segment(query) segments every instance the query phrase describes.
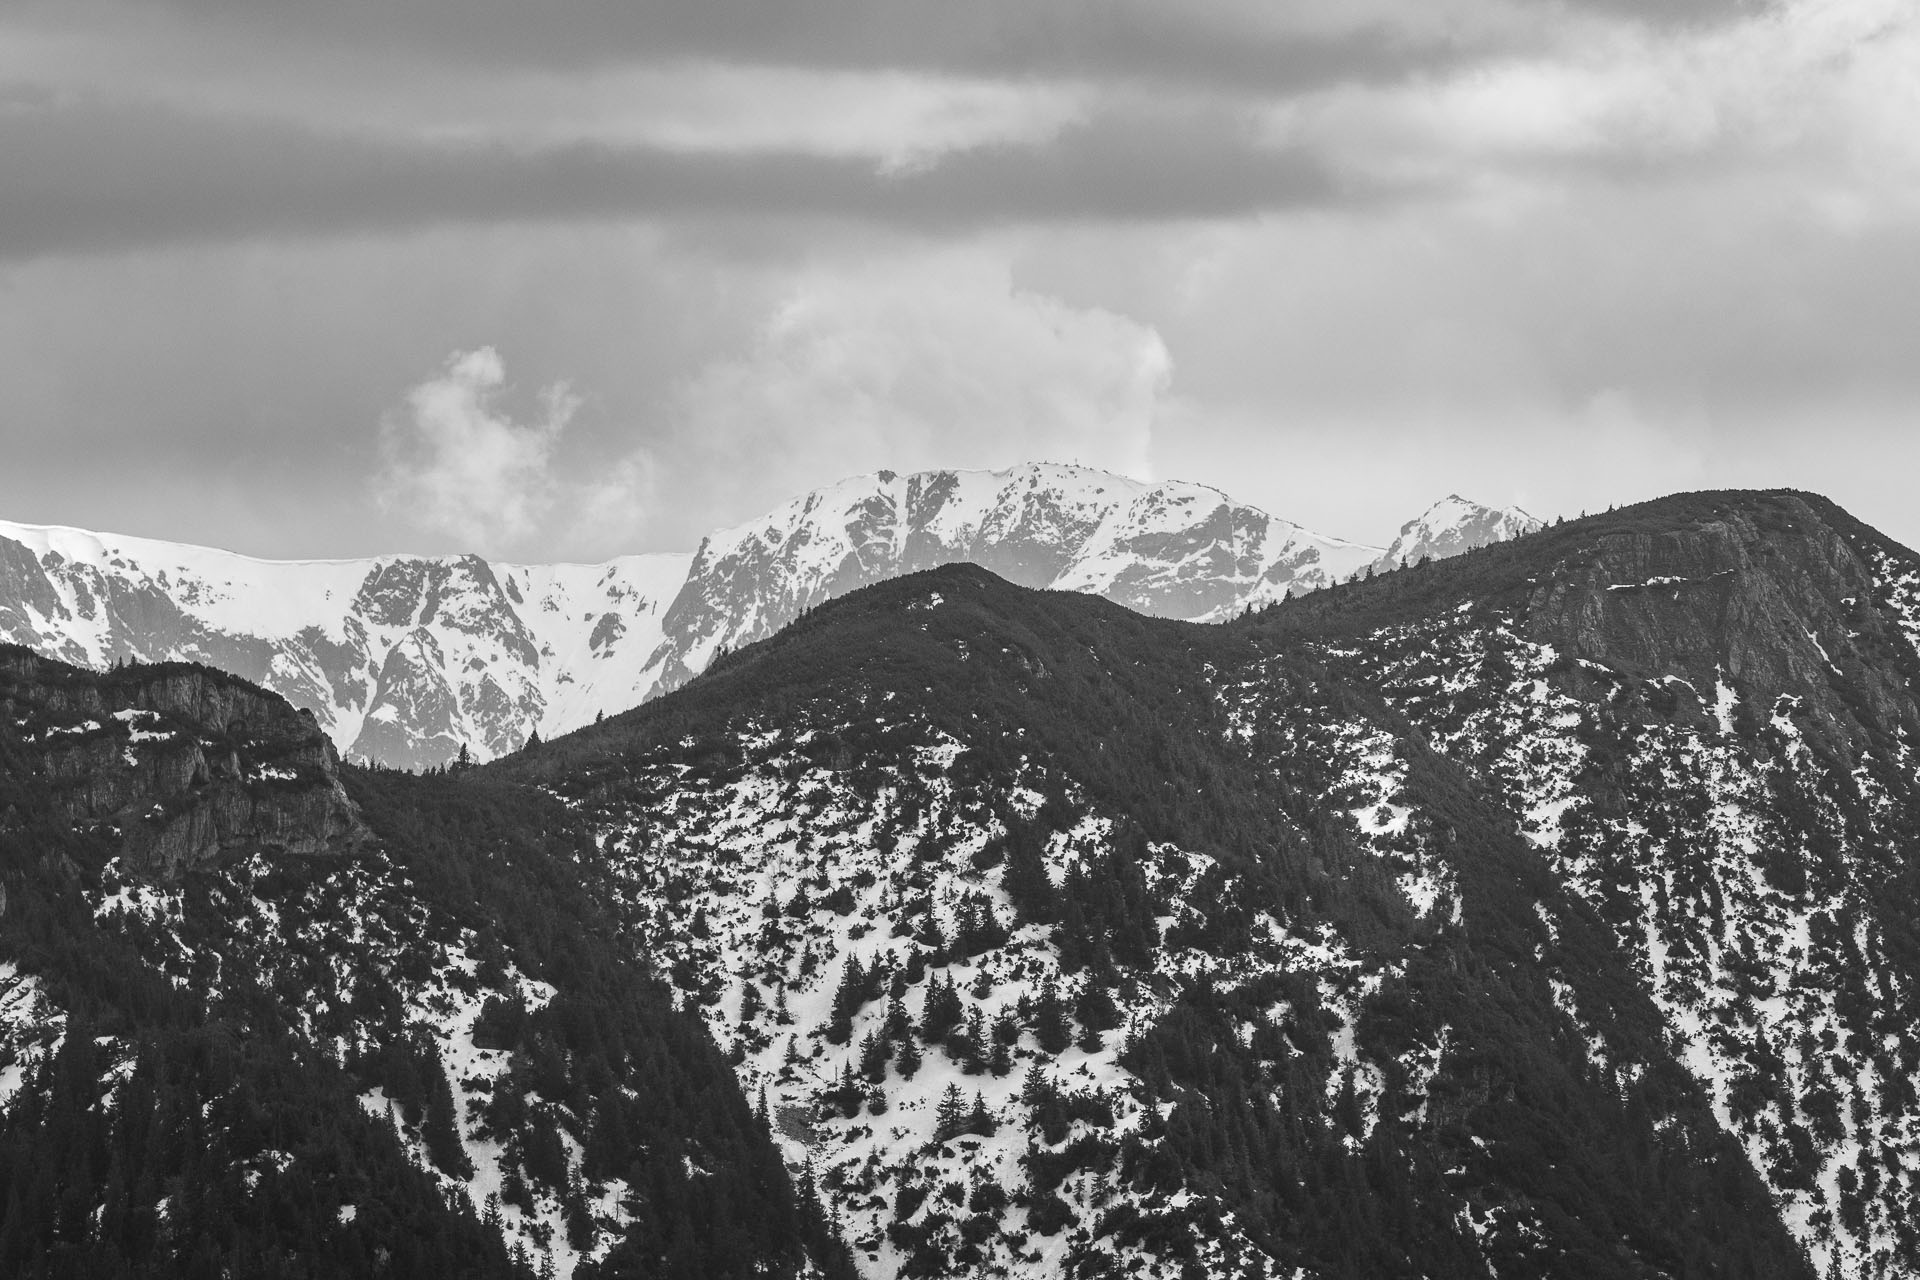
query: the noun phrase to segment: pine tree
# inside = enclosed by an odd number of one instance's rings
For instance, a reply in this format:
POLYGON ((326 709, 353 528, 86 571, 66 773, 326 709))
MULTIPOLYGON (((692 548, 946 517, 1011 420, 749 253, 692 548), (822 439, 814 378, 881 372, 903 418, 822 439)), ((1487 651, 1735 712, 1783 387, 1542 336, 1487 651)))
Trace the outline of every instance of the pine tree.
POLYGON ((1101 1052, 1104 1048, 1104 1039, 1102 1033, 1092 1026, 1083 1026, 1080 1034, 1076 1041, 1076 1046, 1086 1053, 1093 1054, 1101 1052))
POLYGON ((422 1132, 423 1141, 435 1165, 450 1176, 463 1180, 473 1177, 474 1168, 459 1135, 451 1088, 435 1047, 429 1040, 422 1045, 421 1053, 426 1060, 421 1073, 427 1077, 427 1103, 422 1132))
POLYGON ((1050 986, 1044 990, 1036 1003, 1034 1013, 1034 1031, 1042 1052, 1054 1055, 1064 1052, 1073 1042, 1073 1034, 1064 1005, 1053 988, 1050 986))
POLYGON ((984 1069, 987 1051, 985 1043, 985 1030, 982 1012, 978 1005, 973 1005, 968 1013, 963 1029, 955 1039, 954 1046, 960 1050, 958 1058, 966 1074, 978 1074, 984 1069))
POLYGON ((1037 835, 1022 826, 1010 831, 1008 852, 1002 869, 1001 886, 1013 903, 1017 919, 1023 923, 1044 923, 1052 920, 1055 907, 1055 890, 1044 866, 1041 842, 1037 835))
POLYGON ((902 1077, 910 1080, 921 1066, 922 1058, 917 1039, 910 1035, 901 1041, 896 1067, 902 1077))
POLYGON ((991 1113, 986 1109, 982 1094, 976 1091, 972 1106, 968 1113, 964 1122, 964 1131, 984 1137, 992 1137, 997 1130, 997 1122, 991 1113))
POLYGON ((957 1085, 950 1082, 943 1094, 936 1111, 934 1141, 941 1144, 966 1131, 966 1115, 964 1102, 957 1085))
POLYGON ((851 1036, 851 1019, 866 1002, 869 975, 856 956, 848 956, 840 982, 833 997, 830 1020, 826 1033, 828 1041, 836 1045, 847 1044, 851 1036))
POLYGON ((930 1045, 944 1041, 948 1034, 961 1020, 963 1013, 961 1002, 952 980, 937 973, 928 985, 919 1029, 922 1041, 930 1045))
POLYGON ((896 1041, 911 1038, 914 1034, 913 1021, 901 995, 895 995, 890 999, 882 1031, 882 1039, 888 1041, 896 1041))
POLYGON ((1012 1049, 1019 1039, 1020 1027, 1012 1012, 1003 1010, 994 1022, 991 1034, 991 1045, 988 1068, 993 1076, 1003 1078, 1012 1071, 1012 1049))
POLYGON ((1120 1025, 1121 1020, 1119 1011, 1106 986, 1095 974, 1090 973, 1074 1010, 1077 1020, 1090 1030, 1096 1032, 1110 1030, 1120 1025))
POLYGON ((885 1081, 887 1064, 889 1060, 889 1046, 887 1041, 871 1031, 862 1041, 860 1051, 860 1071, 866 1079, 877 1084, 885 1081))

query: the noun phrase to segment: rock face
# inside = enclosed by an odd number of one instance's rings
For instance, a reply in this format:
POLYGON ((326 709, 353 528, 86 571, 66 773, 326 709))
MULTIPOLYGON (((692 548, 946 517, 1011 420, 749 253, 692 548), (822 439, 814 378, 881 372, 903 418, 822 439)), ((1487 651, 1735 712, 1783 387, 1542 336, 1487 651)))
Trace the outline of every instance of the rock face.
MULTIPOLYGON (((535 729, 550 738, 680 686, 721 652, 764 638, 823 601, 888 578, 953 562, 973 562, 1022 585, 1097 594, 1149 615, 1211 622, 1343 579, 1377 560, 1379 549, 1313 533, 1198 484, 1140 482, 1084 468, 1037 464, 1002 471, 864 475, 801 496, 759 519, 705 538, 696 553, 629 556, 598 565, 496 565, 476 556, 272 563, 212 550, 68 529, 0 524, 0 638, 69 662, 105 669, 120 660, 205 662, 265 686, 314 713, 343 756, 407 768, 441 766, 465 749, 482 761, 518 749, 535 729)), ((1444 556, 1523 531, 1531 518, 1450 498, 1407 526, 1389 556, 1444 556)))
POLYGON ((181 664, 128 668, 97 677, 9 645, 0 649, 0 706, 9 730, 38 764, 58 814, 70 824, 118 833, 122 857, 131 868, 161 880, 173 880, 189 869, 251 855, 326 857, 356 852, 371 839, 338 778, 334 749, 311 715, 222 673, 181 664))
POLYGON ((1711 701, 1718 688, 1740 686, 1746 706, 1772 709, 1782 697, 1793 699, 1823 743, 1847 755, 1870 747, 1873 733, 1920 732, 1905 671, 1883 659, 1900 646, 1899 623, 1875 606, 1881 593, 1869 552, 1854 545, 1802 496, 1781 494, 1765 507, 1731 508, 1684 527, 1608 533, 1533 589, 1527 608, 1527 625, 1535 639, 1564 647, 1573 656, 1635 673, 1660 674, 1684 681, 1711 701))

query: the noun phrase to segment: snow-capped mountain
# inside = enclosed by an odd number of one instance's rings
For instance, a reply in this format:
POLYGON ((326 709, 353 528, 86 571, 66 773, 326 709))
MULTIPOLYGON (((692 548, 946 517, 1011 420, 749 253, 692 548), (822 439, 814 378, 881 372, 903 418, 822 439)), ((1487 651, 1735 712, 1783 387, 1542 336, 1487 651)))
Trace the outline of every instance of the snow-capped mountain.
POLYGON ((1450 494, 1411 522, 1407 522, 1373 567, 1381 571, 1405 565, 1416 565, 1426 559, 1442 559, 1537 531, 1545 523, 1518 507, 1492 508, 1450 494))
MULTIPOLYGON (((407 768, 445 764, 465 749, 484 760, 639 703, 683 683, 720 653, 768 636, 808 609, 857 587, 948 562, 974 562, 1023 585, 1095 593, 1155 616, 1218 621, 1297 592, 1321 588, 1379 560, 1381 549, 1314 533, 1195 483, 1146 483, 1088 469, 1039 463, 1003 471, 863 475, 804 495, 749 523, 708 536, 695 553, 628 556, 599 565, 496 565, 476 556, 281 562, 133 537, 0 522, 0 638, 66 661, 102 668, 121 660, 195 659, 256 681, 313 712, 344 755, 407 768)), ((1409 525, 1397 542, 1438 557, 1524 530, 1527 518, 1453 499, 1409 525)))
POLYGON ((714 653, 769 636, 806 609, 863 585, 947 563, 975 563, 1021 585, 1098 594, 1154 616, 1214 621, 1297 590, 1317 589, 1353 572, 1379 554, 1376 548, 1321 535, 1232 500, 1216 489, 1182 482, 1149 484, 1086 468, 1038 463, 998 472, 937 471, 906 475, 882 471, 808 493, 747 524, 708 536, 696 553, 685 584, 663 620, 668 650, 658 678, 670 688, 702 669, 714 653))
POLYGON ((494 566, 478 556, 324 561, 264 561, 222 551, 70 529, 0 523, 0 638, 72 663, 104 669, 121 660, 191 659, 253 680, 312 712, 344 755, 409 768, 446 763, 465 746, 480 759, 513 750, 537 728, 547 733, 591 720, 596 709, 632 706, 648 687, 641 670, 660 639, 659 616, 685 576, 685 555, 628 556, 600 565, 494 566))

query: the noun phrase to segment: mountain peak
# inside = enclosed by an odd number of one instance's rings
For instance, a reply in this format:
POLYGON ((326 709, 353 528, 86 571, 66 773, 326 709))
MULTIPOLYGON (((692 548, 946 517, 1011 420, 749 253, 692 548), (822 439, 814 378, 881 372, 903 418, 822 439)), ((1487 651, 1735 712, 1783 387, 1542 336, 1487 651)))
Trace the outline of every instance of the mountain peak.
POLYGON ((549 738, 682 685, 719 654, 772 634, 815 605, 865 585, 948 563, 975 563, 1019 585, 1099 595, 1140 613, 1210 623, 1348 578, 1366 566, 1455 553, 1538 525, 1521 511, 1498 512, 1452 495, 1405 528, 1390 551, 1312 531, 1191 480, 1146 481, 1074 463, 1041 460, 993 470, 871 471, 805 492, 752 520, 709 534, 694 553, 628 556, 597 565, 494 564, 474 555, 282 562, 111 534, 0 523, 0 639, 99 669, 122 659, 203 661, 261 683, 314 712, 343 755, 406 768, 439 766, 465 746, 480 760, 518 749, 534 730, 549 738))
POLYGON ((1524 535, 1542 527, 1545 523, 1517 506, 1495 508, 1451 492, 1417 517, 1402 525, 1395 539, 1372 567, 1381 570, 1394 568, 1403 563, 1416 564, 1424 558, 1440 559, 1524 535))

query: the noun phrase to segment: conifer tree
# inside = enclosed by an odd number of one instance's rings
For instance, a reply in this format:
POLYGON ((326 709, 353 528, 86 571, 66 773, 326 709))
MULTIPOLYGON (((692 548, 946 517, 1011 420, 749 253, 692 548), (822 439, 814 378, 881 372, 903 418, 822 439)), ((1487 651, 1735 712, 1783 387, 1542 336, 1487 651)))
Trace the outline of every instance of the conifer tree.
POLYGON ((1013 903, 1017 919, 1023 923, 1046 923, 1053 918, 1055 889, 1045 869, 1040 839, 1022 826, 1010 832, 1008 852, 1002 871, 1001 886, 1013 903))
POLYGON ((973 1005, 969 1011, 960 1033, 955 1039, 954 1045, 959 1051, 958 1058, 967 1074, 978 1074, 984 1069, 987 1054, 983 1015, 978 1005, 973 1005))
POLYGON ((944 1041, 949 1033, 960 1021, 963 1015, 961 1002, 952 980, 937 974, 928 984, 920 1025, 920 1037, 929 1045, 944 1041))
POLYGON ((896 1064, 897 1069, 903 1078, 910 1079, 916 1074, 922 1062, 922 1057, 916 1037, 910 1035, 902 1039, 896 1064))
POLYGON ((966 1116, 965 1105, 957 1084, 950 1082, 943 1094, 936 1111, 934 1142, 942 1143, 966 1131, 966 1116))
POLYGON ((1040 1047, 1045 1053, 1056 1055, 1065 1051, 1073 1042, 1073 1034, 1064 1005, 1050 985, 1042 993, 1035 1005, 1034 1014, 1034 1031, 1040 1047))
POLYGON ((862 1040, 860 1051, 860 1071, 866 1079, 877 1084, 885 1081, 887 1064, 889 1060, 889 1045, 887 1041, 871 1031, 862 1040))
POLYGON ((434 1045, 429 1041, 422 1046, 423 1066, 422 1074, 426 1076, 427 1096, 422 1138, 435 1165, 450 1176, 463 1180, 473 1176, 473 1166, 459 1135, 451 1088, 434 1045))
POLYGON ((991 1137, 997 1130, 997 1122, 991 1113, 986 1109, 982 1094, 977 1090, 973 1102, 964 1122, 964 1131, 984 1137, 991 1137))

